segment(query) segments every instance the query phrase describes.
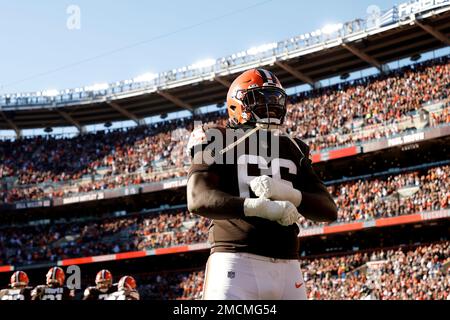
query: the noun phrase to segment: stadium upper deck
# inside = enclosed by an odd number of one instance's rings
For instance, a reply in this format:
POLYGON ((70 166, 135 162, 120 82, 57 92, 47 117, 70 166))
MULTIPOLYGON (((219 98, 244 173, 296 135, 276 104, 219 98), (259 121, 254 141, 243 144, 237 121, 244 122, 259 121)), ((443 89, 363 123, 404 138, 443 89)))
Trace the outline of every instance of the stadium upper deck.
POLYGON ((13 129, 19 134, 22 129, 33 128, 75 126, 81 131, 85 125, 115 121, 132 120, 138 123, 147 117, 184 109, 192 111, 203 106, 224 102, 226 88, 237 73, 249 68, 263 66, 275 72, 287 87, 308 83, 314 87, 319 80, 371 67, 384 70, 387 63, 403 58, 450 45, 450 0, 417 0, 397 6, 377 17, 370 17, 366 20, 359 19, 343 24, 332 25, 305 35, 256 48, 216 60, 208 61, 156 75, 149 75, 112 84, 104 84, 83 88, 35 93, 5 95, 0 97, 0 129, 13 129))

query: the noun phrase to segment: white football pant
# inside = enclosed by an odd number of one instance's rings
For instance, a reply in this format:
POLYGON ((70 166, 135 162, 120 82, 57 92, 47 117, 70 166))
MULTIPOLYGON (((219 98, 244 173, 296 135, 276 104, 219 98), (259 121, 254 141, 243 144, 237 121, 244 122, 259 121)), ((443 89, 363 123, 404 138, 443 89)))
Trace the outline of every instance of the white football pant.
POLYGON ((300 262, 297 260, 291 260, 275 259, 247 253, 227 253, 217 252, 210 255, 206 268, 203 295, 203 300, 306 300, 306 290, 300 267, 300 262))

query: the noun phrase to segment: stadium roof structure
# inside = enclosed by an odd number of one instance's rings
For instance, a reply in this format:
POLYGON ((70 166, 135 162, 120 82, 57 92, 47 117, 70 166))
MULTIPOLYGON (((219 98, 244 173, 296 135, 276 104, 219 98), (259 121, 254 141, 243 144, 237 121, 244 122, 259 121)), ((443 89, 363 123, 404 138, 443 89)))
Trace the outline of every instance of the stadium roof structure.
POLYGON ((429 51, 450 46, 450 0, 416 0, 395 7, 374 17, 365 20, 359 19, 343 24, 332 25, 316 31, 290 39, 248 50, 221 59, 204 61, 191 66, 155 75, 147 74, 132 80, 127 80, 112 84, 105 84, 88 87, 58 91, 53 90, 35 93, 5 95, 0 97, 0 129, 13 129, 19 136, 22 129, 75 126, 81 131, 86 125, 117 121, 132 120, 140 124, 144 118, 176 111, 187 110, 194 111, 199 108, 224 102, 228 87, 237 74, 251 68, 263 67, 277 74, 286 88, 308 83, 314 87, 318 81, 371 67, 375 67, 384 72, 387 63, 429 51))

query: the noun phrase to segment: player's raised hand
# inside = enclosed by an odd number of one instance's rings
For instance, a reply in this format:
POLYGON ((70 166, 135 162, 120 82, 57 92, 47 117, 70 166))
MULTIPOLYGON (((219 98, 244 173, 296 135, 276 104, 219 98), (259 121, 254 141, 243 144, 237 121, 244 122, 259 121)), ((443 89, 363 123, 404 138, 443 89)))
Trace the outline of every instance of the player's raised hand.
POLYGON ((281 201, 288 201, 292 203, 295 207, 299 207, 301 203, 302 199, 302 193, 291 186, 279 180, 276 180, 266 175, 264 175, 253 179, 250 183, 250 187, 257 197, 262 198, 281 201))
POLYGON ((292 203, 288 201, 274 201, 264 198, 259 198, 255 199, 247 198, 244 203, 244 212, 246 216, 251 217, 258 217, 270 220, 275 221, 284 226, 288 226, 293 224, 297 222, 300 217, 296 207, 292 203))

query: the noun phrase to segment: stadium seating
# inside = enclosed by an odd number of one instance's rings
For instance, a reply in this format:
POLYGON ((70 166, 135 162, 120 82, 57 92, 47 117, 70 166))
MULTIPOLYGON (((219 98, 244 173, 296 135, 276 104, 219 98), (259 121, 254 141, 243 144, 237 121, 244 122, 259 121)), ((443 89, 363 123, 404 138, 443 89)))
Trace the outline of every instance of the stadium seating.
POLYGON ((306 260, 301 263, 310 299, 332 300, 353 299, 412 300, 447 299, 450 291, 450 285, 444 264, 449 261, 450 243, 446 242, 417 248, 413 250, 403 250, 399 248, 392 250, 385 250, 376 252, 324 259, 306 260))
MULTIPOLYGON (((450 242, 446 242, 423 245, 412 249, 397 248, 358 253, 336 257, 316 258, 301 260, 301 267, 308 294, 308 299, 313 300, 427 300, 450 300, 450 284, 446 270, 450 261, 450 242)), ((203 288, 204 270, 187 273, 177 273, 157 275, 140 280, 141 285, 139 289, 143 298, 160 300, 175 299, 182 299, 195 300, 201 298, 201 292, 203 288)))
MULTIPOLYGON (((192 129, 192 119, 186 118, 123 130, 85 134, 74 138, 38 137, 0 142, 0 180, 3 187, 0 191, 0 203, 11 203, 17 201, 59 197, 91 191, 109 189, 184 176, 191 159, 185 153, 186 141, 192 129)), ((443 101, 444 107, 439 112, 431 113, 423 125, 432 126, 450 123, 450 106, 448 98, 450 78, 450 64, 447 56, 383 74, 290 96, 289 114, 286 123, 288 132, 305 140, 314 151, 391 136, 414 127, 415 117, 427 103, 443 101)), ((195 120, 225 124, 225 112, 219 112, 197 116, 195 120)))
MULTIPOLYGON (((158 248, 206 242, 209 223, 208 219, 189 214, 186 210, 178 210, 173 212, 113 219, 82 223, 70 222, 40 226, 31 226, 0 229, 0 265, 5 264, 17 265, 44 262, 54 262, 61 259, 158 248)), ((329 190, 336 200, 338 207, 338 223, 373 219, 446 209, 450 207, 450 192, 446 186, 450 185, 450 165, 427 169, 421 172, 417 171, 366 180, 358 180, 330 186, 329 190)), ((319 225, 302 218, 299 222, 302 229, 319 225)))
MULTIPOLYGON (((0 205, 23 201, 62 197, 100 190, 112 189, 184 177, 191 160, 185 151, 188 136, 193 129, 193 118, 185 118, 132 128, 84 134, 72 138, 36 136, 12 141, 0 141, 0 205)), ((448 126, 450 122, 450 62, 448 56, 385 73, 293 95, 289 98, 289 113, 285 123, 289 133, 306 141, 313 152, 362 143, 428 127, 448 126), (438 103, 443 106, 430 112, 426 107, 438 103)), ((17 267, 53 263, 65 259, 172 247, 182 245, 206 243, 210 223, 208 219, 190 214, 186 208, 168 208, 157 211, 134 213, 122 217, 70 218, 39 224, 0 225, 0 267, 17 267)), ((309 299, 450 299, 449 265, 450 245, 448 241, 406 248, 376 249, 336 256, 303 257, 301 263, 309 299)), ((337 223, 348 223, 450 209, 450 164, 444 162, 438 164, 424 163, 419 169, 404 168, 394 173, 372 173, 364 178, 352 178, 326 184, 339 209, 337 223)), ((199 299, 203 288, 204 270, 167 272, 138 277, 139 291, 143 299, 199 299)), ((224 109, 212 113, 195 115, 195 120, 222 125, 226 123, 226 113, 224 109)), ((302 230, 311 230, 325 225, 301 218, 298 223, 302 230)))

